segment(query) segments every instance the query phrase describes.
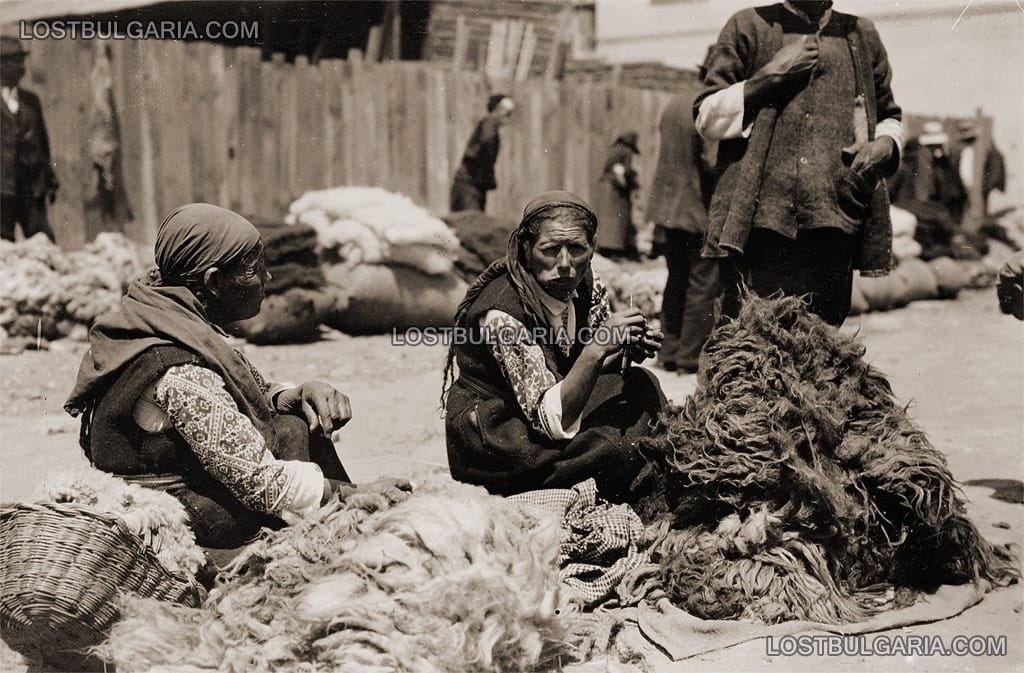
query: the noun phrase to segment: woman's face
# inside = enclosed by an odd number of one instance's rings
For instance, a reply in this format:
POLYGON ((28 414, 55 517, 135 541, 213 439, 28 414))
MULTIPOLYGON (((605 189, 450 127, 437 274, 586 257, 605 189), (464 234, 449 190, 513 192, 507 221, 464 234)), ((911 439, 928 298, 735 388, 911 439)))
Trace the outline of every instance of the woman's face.
POLYGON ((551 296, 563 301, 571 297, 582 280, 589 266, 593 253, 593 247, 583 226, 571 218, 557 217, 543 223, 533 244, 528 251, 528 267, 543 290, 551 296))
POLYGON ((221 272, 211 280, 210 295, 207 309, 210 319, 217 324, 226 324, 254 317, 259 313, 265 294, 265 285, 272 278, 266 267, 262 246, 255 254, 247 256, 239 263, 220 270, 221 272))

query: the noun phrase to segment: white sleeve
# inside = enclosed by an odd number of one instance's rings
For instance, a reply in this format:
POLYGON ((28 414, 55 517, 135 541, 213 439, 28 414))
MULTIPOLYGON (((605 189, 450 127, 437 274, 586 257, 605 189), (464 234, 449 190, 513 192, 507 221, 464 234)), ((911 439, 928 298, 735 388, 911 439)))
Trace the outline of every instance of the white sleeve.
POLYGON ((582 412, 569 426, 565 428, 562 413, 561 388, 562 382, 558 382, 543 393, 538 410, 540 421, 546 434, 553 439, 557 440, 570 439, 574 438, 580 429, 582 412))
POLYGON ((878 123, 875 130, 875 138, 885 137, 889 137, 893 139, 897 147, 898 158, 902 158, 905 140, 905 128, 900 120, 893 118, 887 118, 878 123))
POLYGON ((743 122, 745 108, 744 95, 745 81, 741 81, 710 95, 701 102, 695 122, 696 130, 707 141, 717 141, 750 137, 752 123, 744 129, 743 122))

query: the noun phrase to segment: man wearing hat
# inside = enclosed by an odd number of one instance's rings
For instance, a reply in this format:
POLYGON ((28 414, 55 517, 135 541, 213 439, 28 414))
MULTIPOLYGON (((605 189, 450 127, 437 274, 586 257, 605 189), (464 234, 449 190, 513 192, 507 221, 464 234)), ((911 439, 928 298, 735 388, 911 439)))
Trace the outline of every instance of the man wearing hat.
POLYGON ((33 93, 17 85, 25 74, 25 60, 28 54, 18 38, 10 36, 0 36, 0 82, 2 89, 0 138, 0 238, 14 241, 16 227, 19 223, 26 238, 41 232, 54 241, 53 232, 47 220, 47 204, 54 201, 59 184, 51 164, 50 147, 39 98, 33 93))
MULTIPOLYGON (((964 186, 969 188, 974 182, 974 173, 977 162, 977 139, 979 135, 979 128, 976 120, 961 120, 958 124, 958 143, 951 152, 951 160, 957 171, 964 186)), ((991 143, 985 156, 982 172, 982 180, 983 216, 988 214, 988 197, 992 190, 1005 191, 1005 165, 1004 156, 991 143)))

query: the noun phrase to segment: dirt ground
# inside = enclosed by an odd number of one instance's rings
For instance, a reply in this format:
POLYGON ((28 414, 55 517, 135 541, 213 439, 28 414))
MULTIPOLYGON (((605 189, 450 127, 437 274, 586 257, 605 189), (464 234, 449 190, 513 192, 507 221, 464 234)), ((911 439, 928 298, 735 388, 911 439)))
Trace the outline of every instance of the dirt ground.
MULTIPOLYGON (((998 312, 994 290, 964 292, 957 301, 917 302, 902 310, 851 318, 843 330, 858 332, 867 346, 867 358, 887 374, 899 399, 910 406, 911 414, 947 456, 954 474, 962 481, 985 479, 1024 480, 1024 324, 998 312)), ((270 380, 298 382, 314 378, 330 382, 351 397, 354 417, 337 442, 343 461, 356 482, 386 475, 406 476, 430 466, 446 466, 442 420, 438 403, 444 354, 441 346, 392 346, 390 336, 351 337, 335 332, 314 344, 271 347, 246 346, 246 352, 270 380)), ((35 486, 53 465, 85 463, 77 443, 78 422, 61 411, 85 345, 59 341, 48 351, 0 358, 0 502, 29 499, 35 486)), ((982 603, 951 620, 900 631, 949 638, 955 635, 1006 635, 1009 647, 1007 657, 906 659, 899 657, 860 659, 767 657, 763 640, 744 644, 687 662, 687 671, 837 670, 876 671, 900 670, 985 671, 1024 670, 1024 590, 1019 585, 991 593, 982 603)), ((1024 542, 1024 507, 992 499, 992 489, 967 486, 971 515, 985 535, 996 542, 1024 542)), ((656 370, 669 398, 679 400, 692 391, 696 379, 656 370)))

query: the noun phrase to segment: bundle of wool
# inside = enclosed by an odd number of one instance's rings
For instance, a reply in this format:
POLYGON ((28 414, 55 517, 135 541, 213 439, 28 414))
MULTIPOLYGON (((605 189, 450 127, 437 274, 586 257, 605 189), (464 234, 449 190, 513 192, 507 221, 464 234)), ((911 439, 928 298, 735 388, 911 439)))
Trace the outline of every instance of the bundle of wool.
POLYGON ((347 303, 338 305, 326 318, 326 325, 350 334, 365 334, 384 333, 395 329, 418 328, 450 325, 455 312, 467 289, 466 283, 454 274, 441 276, 424 274, 411 268, 396 265, 368 264, 352 267, 337 265, 325 267, 325 274, 329 285, 340 289, 347 299, 347 303))
POLYGON ((248 548, 226 571, 202 608, 192 610, 128 599, 123 609, 126 618, 116 625, 98 654, 124 672, 191 666, 229 671, 405 671, 428 673, 464 671, 532 671, 554 664, 565 651, 564 633, 554 612, 557 601, 557 522, 531 516, 509 502, 473 487, 445 479, 426 480, 408 500, 391 507, 380 497, 330 504, 296 525, 270 534, 248 548))
POLYGON ((851 286, 851 302, 849 312, 849 316, 854 316, 869 312, 870 308, 860 283, 860 276, 858 274, 854 276, 851 286))
POLYGON ((339 187, 308 192, 291 204, 286 221, 292 224, 306 224, 316 229, 320 246, 336 255, 339 261, 348 265, 389 263, 410 266, 424 273, 438 275, 451 273, 460 242, 449 227, 404 196, 374 187, 339 187))
POLYGON ((837 622, 854 620, 879 607, 878 585, 918 588, 985 580, 1004 585, 1017 580, 1019 571, 1010 551, 987 543, 966 516, 963 500, 943 457, 896 403, 886 377, 863 361, 864 346, 813 317, 799 298, 761 299, 749 296, 738 318, 716 329, 705 346, 698 388, 682 407, 666 415, 662 428, 644 447, 662 466, 645 475, 649 494, 640 513, 650 519, 671 521, 673 551, 662 555, 661 574, 672 601, 708 615, 757 617, 774 620, 806 618, 837 622), (744 545, 733 542, 739 534, 748 538, 744 545))
POLYGON ((195 575, 206 561, 203 551, 196 543, 194 535, 188 525, 188 516, 182 504, 174 497, 164 492, 128 483, 112 475, 90 468, 77 468, 61 467, 53 469, 36 489, 35 500, 41 502, 74 503, 88 507, 97 512, 118 517, 125 523, 129 531, 138 536, 150 547, 167 570, 195 575))
POLYGON ((894 273, 904 281, 910 301, 937 299, 939 295, 938 285, 934 273, 928 263, 918 259, 914 258, 904 260, 899 263, 894 273))
POLYGON ((308 265, 289 262, 268 267, 272 279, 266 283, 265 292, 270 295, 281 294, 293 288, 318 289, 327 284, 323 271, 319 264, 308 265))
POLYGON ((81 250, 65 253, 41 233, 18 243, 0 241, 0 265, 5 271, 0 277, 0 326, 12 335, 60 337, 69 335, 76 325, 90 326, 98 316, 117 309, 124 290, 130 281, 142 274, 143 266, 133 245, 121 234, 103 232, 81 250))
POLYGON ((614 308, 624 308, 630 306, 638 307, 646 318, 650 320, 660 317, 664 289, 667 279, 667 270, 663 264, 656 260, 638 263, 634 262, 615 262, 595 253, 592 263, 593 272, 603 281, 609 292, 609 298, 614 308))
POLYGON ((300 287, 293 287, 279 294, 270 295, 264 300, 259 314, 252 318, 234 323, 228 327, 229 333, 244 338, 252 343, 259 344, 302 343, 316 340, 320 334, 320 327, 328 321, 339 300, 339 294, 334 288, 308 289, 300 287))
POLYGON ((940 298, 955 298, 958 294, 968 283, 968 279, 961 264, 949 257, 942 256, 931 259, 928 263, 935 276, 940 298))
POLYGON ((472 282, 492 262, 505 256, 507 252, 507 243, 512 232, 517 225, 515 221, 493 217, 480 211, 463 211, 449 214, 442 218, 454 232, 460 242, 460 247, 455 264, 455 268, 465 281, 472 282))
POLYGON ((873 311, 885 311, 903 307, 910 303, 909 287, 905 278, 894 273, 880 277, 868 277, 858 275, 857 283, 864 296, 869 308, 873 311))

